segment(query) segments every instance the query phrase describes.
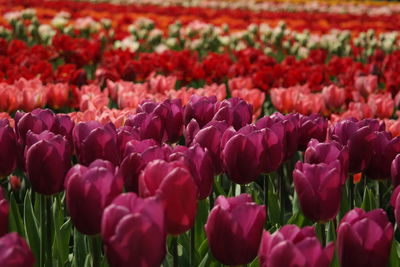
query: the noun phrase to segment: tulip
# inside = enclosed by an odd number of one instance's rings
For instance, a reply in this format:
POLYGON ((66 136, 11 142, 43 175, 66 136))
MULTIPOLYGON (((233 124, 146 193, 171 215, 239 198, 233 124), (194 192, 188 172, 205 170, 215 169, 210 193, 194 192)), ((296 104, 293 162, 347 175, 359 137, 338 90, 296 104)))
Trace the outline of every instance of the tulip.
POLYGON ((259 248, 266 216, 265 206, 255 204, 252 200, 251 196, 246 193, 236 197, 226 198, 222 195, 217 198, 214 206, 210 213, 205 226, 205 230, 208 242, 211 252, 215 259, 226 265, 230 265, 235 266, 250 263, 256 257, 259 248))
POLYGON ((348 172, 349 156, 348 148, 341 146, 338 142, 334 141, 328 141, 321 143, 316 139, 312 139, 308 144, 308 146, 304 154, 304 163, 315 164, 323 163, 328 164, 332 162, 332 161, 339 160, 341 169, 342 184, 344 184, 346 180, 348 172))
POLYGON ((300 115, 299 128, 299 142, 298 140, 299 149, 303 151, 306 149, 308 143, 312 138, 316 139, 321 142, 322 142, 326 139, 328 123, 326 119, 321 116, 317 114, 311 114, 313 115, 306 116, 300 115))
POLYGON ((293 174, 294 187, 299 198, 301 209, 306 217, 315 222, 326 222, 333 219, 338 213, 340 206, 341 194, 342 178, 340 172, 341 168, 339 159, 327 164, 323 163, 317 164, 311 164, 299 162, 296 165, 293 174))
POLYGON ((337 110, 345 103, 346 97, 346 92, 344 88, 340 88, 334 85, 330 85, 330 86, 325 87, 322 89, 322 93, 325 103, 326 106, 333 110, 337 110))
POLYGON ((0 186, 0 237, 8 233, 8 225, 9 217, 8 219, 9 211, 9 206, 7 201, 4 195, 4 191, 0 186))
POLYGON ((122 180, 117 176, 116 178, 114 166, 110 162, 102 160, 96 160, 89 165, 88 167, 78 164, 71 168, 68 173, 65 181, 66 195, 66 202, 68 211, 71 217, 71 219, 76 228, 81 232, 88 235, 94 235, 100 233, 101 225, 101 220, 104 209, 112 202, 115 197, 122 193, 122 180))
POLYGON ((34 256, 33 255, 25 240, 20 237, 17 233, 10 233, 0 238, 0 266, 15 267, 33 267, 35 262, 34 256))
POLYGON ((4 177, 9 175, 12 173, 16 166, 17 159, 17 155, 16 150, 17 150, 16 137, 13 129, 11 128, 7 119, 0 119, 0 152, 1 150, 0 157, 0 177, 4 177))
POLYGON ((375 75, 369 75, 365 76, 361 76, 355 77, 355 81, 354 86, 357 91, 358 91, 366 98, 377 89, 378 85, 378 77, 375 75))
POLYGON ((339 261, 342 267, 364 266, 364 267, 387 266, 388 263, 393 235, 393 225, 389 222, 385 211, 381 209, 378 209, 366 212, 359 208, 355 208, 347 213, 343 218, 338 228, 337 242, 339 261))
POLYGON ((211 155, 207 148, 202 148, 200 145, 196 144, 189 148, 183 147, 185 151, 173 153, 168 160, 179 160, 183 162, 185 166, 187 166, 197 186, 199 196, 197 197, 201 200, 207 198, 211 194, 214 177, 213 163, 211 155))
POLYGON ((397 155, 393 161, 392 160, 391 167, 391 173, 392 183, 394 186, 398 186, 400 183, 400 155, 397 155))
POLYGON ((301 229, 295 225, 286 225, 271 235, 268 231, 264 231, 259 252, 260 267, 282 267, 280 266, 293 267, 301 266, 308 267, 329 267, 332 260, 334 252, 334 245, 331 241, 324 249, 322 246, 316 235, 314 228, 309 226, 301 229))
POLYGON ((400 225, 400 200, 399 196, 400 190, 400 186, 397 186, 393 191, 392 195, 391 196, 390 203, 391 205, 394 209, 394 213, 397 224, 398 225, 400 225))
POLYGON ((394 109, 394 101, 392 98, 390 93, 385 93, 387 94, 373 94, 369 95, 368 100, 368 104, 371 108, 372 112, 374 116, 380 118, 380 119, 389 118, 392 116, 394 109))
POLYGON ((376 132, 376 139, 372 147, 372 155, 371 160, 368 165, 365 171, 366 175, 370 178, 375 179, 385 179, 390 178, 391 174, 391 165, 396 155, 400 153, 400 137, 391 138, 390 134, 386 132, 376 132))
POLYGON ((195 119, 192 119, 187 125, 183 133, 185 138, 185 142, 187 146, 190 146, 192 143, 196 134, 200 131, 200 129, 199 125, 195 119))
POLYGON ((27 176, 31 184, 34 191, 45 195, 51 195, 62 191, 64 182, 65 176, 71 165, 71 156, 70 147, 65 138, 60 135, 56 135, 48 131, 45 131, 38 135, 30 131, 27 134, 27 144, 25 152, 27 176))
POLYGON ((217 102, 215 105, 215 114, 212 120, 219 121, 224 121, 233 126, 237 130, 248 124, 252 122, 252 106, 243 100, 239 98, 231 98, 225 100, 221 102, 217 102))
POLYGON ((89 121, 91 122, 78 123, 73 130, 73 140, 76 153, 81 164, 88 165, 97 159, 108 160, 117 166, 120 162, 120 154, 117 141, 117 135, 115 127, 111 122, 103 126, 98 121, 89 121))
POLYGON ((174 235, 178 235, 188 230, 193 226, 195 219, 197 207, 197 196, 198 192, 197 187, 188 169, 180 162, 168 162, 161 160, 155 160, 147 164, 147 165, 139 177, 139 192, 141 197, 158 196, 162 200, 165 211, 166 229, 167 233, 174 235))
POLYGON ((164 212, 162 203, 156 198, 148 198, 144 199, 140 198, 134 193, 126 193, 119 196, 105 209, 101 226, 101 233, 105 246, 105 252, 109 263, 111 267, 118 266, 156 267, 161 265, 165 257, 166 251, 166 234, 164 220, 164 212))
POLYGON ((184 121, 186 125, 193 119, 197 121, 200 127, 201 128, 205 126, 213 117, 215 112, 214 111, 215 104, 217 101, 217 97, 213 96, 208 97, 196 95, 191 96, 184 110, 184 121))
POLYGON ((279 113, 275 113, 269 117, 276 123, 281 123, 284 129, 282 140, 283 146, 284 160, 291 158, 298 149, 298 142, 300 134, 299 123, 299 114, 291 113, 293 114, 283 115, 279 113))
POLYGON ((194 138, 192 144, 196 143, 203 147, 203 148, 207 148, 210 152, 213 159, 214 169, 214 174, 218 174, 222 172, 222 164, 220 156, 222 148, 221 143, 221 139, 225 131, 228 127, 227 123, 222 121, 212 121, 205 126, 205 127, 198 131, 194 138))
POLYGON ((376 139, 376 135, 375 131, 379 126, 375 121, 371 121, 365 120, 357 122, 356 120, 352 119, 347 119, 339 122, 333 125, 330 130, 330 135, 331 139, 336 141, 343 145, 348 147, 349 151, 349 171, 352 173, 357 173, 365 170, 369 163, 371 159, 373 146, 376 139))

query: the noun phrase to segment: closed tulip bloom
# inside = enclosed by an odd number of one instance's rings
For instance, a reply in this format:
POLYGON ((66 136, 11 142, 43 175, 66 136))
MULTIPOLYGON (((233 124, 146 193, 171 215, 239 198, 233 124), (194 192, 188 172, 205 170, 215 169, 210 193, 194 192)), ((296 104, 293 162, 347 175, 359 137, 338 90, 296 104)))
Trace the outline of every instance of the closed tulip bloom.
POLYGON ((390 134, 386 132, 376 132, 376 139, 372 147, 372 155, 371 160, 368 165, 365 171, 366 175, 370 178, 375 179, 386 179, 390 178, 391 174, 391 167, 392 163, 396 156, 396 155, 400 153, 400 137, 391 138, 390 134))
POLYGON ((119 195, 105 210, 102 220, 101 234, 104 244, 108 262, 111 267, 133 266, 144 267, 157 267, 161 265, 165 257, 166 251, 166 234, 164 220, 164 212, 162 202, 156 198, 148 198, 144 199, 140 198, 134 193, 127 193, 119 195))
POLYGON ((300 115, 299 126, 299 150, 304 151, 307 147, 308 142, 313 138, 321 142, 326 140, 328 123, 326 119, 320 115, 317 114, 313 114, 308 116, 300 115))
POLYGON ((67 175, 65 184, 66 192, 66 202, 68 211, 75 226, 80 232, 88 235, 92 235, 100 233, 101 219, 104 209, 112 202, 115 197, 122 193, 122 181, 115 173, 114 167, 110 162, 101 160, 96 160, 87 167, 82 165, 76 165, 70 169, 67 175))
POLYGON ((335 160, 339 160, 341 169, 342 184, 344 184, 346 180, 348 174, 349 154, 347 146, 344 147, 335 141, 328 141, 320 143, 317 139, 312 139, 309 143, 304 155, 304 162, 306 163, 315 164, 324 163, 328 164, 335 160))
POLYGON ((17 147, 15 132, 11 127, 7 119, 2 119, 0 122, 0 152, 1 150, 0 157, 0 177, 5 177, 12 173, 16 166, 17 159, 17 155, 16 151, 17 147))
POLYGON ((400 190, 400 186, 397 186, 393 191, 390 201, 391 206, 394 208, 394 213, 397 224, 398 225, 400 225, 400 200, 399 196, 400 190))
POLYGON ((212 187, 214 178, 214 174, 212 158, 207 148, 202 148, 200 145, 196 144, 189 148, 183 147, 182 151, 171 154, 169 160, 178 160, 182 161, 189 170, 197 186, 199 195, 198 197, 200 200, 208 197, 212 191, 212 187))
POLYGON ((246 264, 251 262, 257 255, 261 240, 264 225, 266 217, 266 213, 265 206, 257 205, 252 200, 251 196, 246 193, 236 197, 226 198, 222 195, 217 198, 214 206, 209 215, 205 226, 205 230, 208 242, 211 252, 215 259, 224 264, 233 266, 246 264))
POLYGON ((75 150, 78 157, 79 162, 84 165, 88 165, 97 159, 101 159, 110 161, 115 165, 119 165, 120 161, 120 154, 118 145, 116 129, 114 125, 110 123, 103 126, 99 122, 93 121, 88 122, 82 122, 77 124, 73 130, 73 138, 75 150))
POLYGON ((193 140, 192 144, 196 143, 203 147, 203 148, 207 148, 210 152, 213 159, 214 167, 214 171, 216 175, 222 172, 222 164, 220 155, 223 148, 221 145, 221 139, 225 131, 228 127, 227 123, 223 121, 212 121, 205 126, 205 127, 198 131, 193 140))
POLYGON ((306 217, 315 222, 326 222, 333 219, 338 213, 340 206, 341 195, 342 179, 340 171, 341 169, 339 160, 335 160, 329 164, 322 163, 318 164, 311 164, 299 162, 297 163, 293 172, 293 176, 294 186, 300 202, 301 209, 306 217))
POLYGON ((210 96, 208 97, 204 96, 200 96, 195 94, 191 96, 184 110, 184 121, 186 125, 193 119, 197 121, 200 127, 201 128, 209 122, 213 118, 215 111, 214 111, 217 100, 216 96, 210 96))
POLYGON ((355 208, 347 213, 343 218, 338 228, 337 242, 339 261, 342 267, 348 267, 361 266, 366 267, 387 266, 389 258, 393 236, 393 225, 389 222, 385 211, 381 209, 378 209, 366 212, 359 208, 355 208))
POLYGON ((322 95, 326 106, 333 110, 337 110, 345 103, 346 97, 346 91, 344 88, 340 88, 334 85, 329 85, 331 86, 324 87, 322 90, 322 95))
POLYGON ((33 267, 35 262, 34 256, 33 255, 25 240, 16 233, 10 233, 0 238, 0 266, 15 267, 33 267))
POLYGON ((48 131, 45 131, 37 135, 30 131, 27 133, 27 144, 25 152, 26 158, 26 163, 27 177, 31 184, 34 191, 45 195, 51 195, 63 191, 63 186, 65 177, 71 165, 71 154, 70 147, 66 139, 60 135, 56 135, 48 131))
POLYGON ((352 173, 357 173, 365 170, 367 167, 371 159, 373 146, 376 139, 375 129, 377 125, 375 123, 364 120, 359 122, 353 119, 346 119, 337 123, 331 127, 330 131, 330 135, 331 139, 336 141, 343 145, 348 147, 349 151, 349 171, 352 173))
POLYGON ((221 121, 225 121, 232 126, 237 130, 248 124, 252 122, 252 106, 245 101, 239 98, 231 98, 225 100, 221 102, 217 102, 215 106, 215 114, 212 120, 221 121))
POLYGON ((194 119, 192 119, 187 125, 183 132, 185 139, 185 144, 189 147, 192 143, 196 134, 200 131, 200 127, 196 120, 194 119))
POLYGON ((1 187, 0 189, 0 237, 8 233, 8 225, 9 217, 8 219, 9 213, 9 206, 7 201, 4 196, 4 191, 1 187))
POLYGON ((400 154, 395 157, 396 158, 392 161, 391 166, 391 173, 392 183, 395 187, 396 186, 400 185, 400 154))
POLYGON ((265 267, 329 267, 332 260, 334 252, 334 245, 331 241, 324 249, 322 246, 316 235, 314 228, 309 226, 302 229, 295 225, 286 225, 271 235, 268 231, 264 231, 259 252, 260 266, 265 267))
POLYGON ((168 162, 161 160, 155 160, 147 164, 147 165, 139 177, 139 192, 142 197, 158 196, 162 201, 164 206, 165 212, 166 227, 167 233, 174 235, 178 235, 188 230, 193 226, 197 209, 197 187, 188 169, 180 162, 168 162))
POLYGON ((269 117, 277 123, 281 123, 284 129, 283 136, 283 142, 284 160, 291 158, 294 154, 294 153, 298 151, 300 131, 299 114, 293 113, 286 115, 276 112, 269 117))

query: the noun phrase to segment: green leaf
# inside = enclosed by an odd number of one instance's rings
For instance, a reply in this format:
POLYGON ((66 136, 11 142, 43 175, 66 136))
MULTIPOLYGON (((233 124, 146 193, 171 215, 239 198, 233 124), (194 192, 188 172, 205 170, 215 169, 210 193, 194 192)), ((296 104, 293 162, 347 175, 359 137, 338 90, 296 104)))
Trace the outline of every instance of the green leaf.
POLYGON ((398 252, 399 248, 399 243, 395 240, 393 240, 391 248, 390 258, 389 265, 391 267, 395 267, 400 266, 400 261, 398 252))
POLYGON ((276 193, 274 192, 273 188, 273 184, 271 180, 272 179, 268 179, 269 186, 268 187, 268 217, 271 224, 277 224, 281 225, 280 209, 278 197, 276 193))
POLYGON ((71 233, 71 225, 70 221, 64 222, 64 217, 62 207, 60 200, 60 196, 59 195, 54 198, 53 211, 52 210, 53 215, 54 225, 55 236, 53 250, 53 255, 57 255, 59 260, 62 265, 67 261, 68 257, 69 249, 69 244, 71 233))
MULTIPOLYGON (((327 243, 330 242, 335 242, 336 240, 336 232, 333 221, 330 221, 326 224, 327 228, 327 234, 326 239, 327 243)), ((335 217, 334 219, 336 219, 335 217)))
POLYGON ((362 209, 366 211, 370 211, 376 208, 376 203, 374 194, 372 190, 367 187, 365 187, 363 197, 363 202, 361 206, 362 209))
POLYGON ((36 259, 39 259, 40 255, 40 240, 39 236, 40 236, 37 222, 37 218, 35 218, 35 216, 32 205, 31 195, 31 191, 29 189, 26 193, 24 201, 24 227, 26 238, 27 236, 27 241, 36 259))
POLYGON ((79 232, 77 229, 74 229, 74 252, 73 250, 74 258, 74 266, 79 267, 84 266, 85 264, 86 256, 89 256, 89 254, 86 249, 84 235, 80 233, 79 232))
POLYGON ((249 264, 249 267, 259 267, 260 266, 258 256, 257 258, 253 260, 253 262, 249 264))
POLYGON ((10 197, 10 214, 9 218, 10 226, 10 230, 11 232, 14 231, 18 233, 21 236, 25 238, 25 233, 22 219, 19 211, 19 207, 15 199, 14 194, 15 193, 11 192, 10 197))

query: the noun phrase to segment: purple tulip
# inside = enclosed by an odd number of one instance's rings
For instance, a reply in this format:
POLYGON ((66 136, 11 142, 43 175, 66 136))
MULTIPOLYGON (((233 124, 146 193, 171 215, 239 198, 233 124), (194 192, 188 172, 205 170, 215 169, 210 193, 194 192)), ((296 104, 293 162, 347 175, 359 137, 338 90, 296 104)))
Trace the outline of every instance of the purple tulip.
POLYGON ((200 129, 199 125, 195 119, 192 119, 189 123, 184 130, 183 135, 184 133, 185 141, 186 145, 189 146, 191 145, 196 135, 200 130, 200 129))
POLYGON ((316 139, 312 139, 309 143, 304 155, 304 162, 306 163, 315 164, 324 163, 328 164, 335 160, 339 160, 341 169, 342 184, 344 184, 347 178, 348 173, 349 155, 348 148, 341 145, 335 141, 328 141, 321 143, 316 139))
POLYGON ((355 208, 347 213, 343 218, 338 228, 337 244, 338 250, 339 261, 342 267, 348 267, 361 266, 365 267, 386 266, 388 263, 393 235, 393 225, 389 222, 385 211, 381 209, 378 209, 366 212, 359 208, 355 208))
POLYGON ((338 213, 340 207, 342 180, 340 170, 341 170, 340 161, 336 160, 328 164, 323 163, 317 164, 311 164, 299 162, 297 163, 293 172, 293 176, 294 186, 300 202, 301 209, 306 217, 315 222, 326 222, 333 219, 338 213))
POLYGON ((88 165, 97 159, 101 159, 110 161, 115 165, 119 165, 120 161, 120 154, 115 126, 111 122, 103 126, 98 121, 91 121, 89 122, 82 122, 77 124, 73 130, 73 138, 75 150, 79 161, 81 164, 88 165))
POLYGON ((33 267, 35 262, 33 255, 25 240, 20 237, 17 233, 10 233, 0 238, 0 266, 15 267, 33 267))
POLYGON ((17 159, 17 152, 16 154, 17 147, 15 131, 11 128, 7 119, 0 119, 0 152, 1 150, 0 157, 0 177, 4 177, 10 175, 16 167, 17 159))
POLYGON ((400 185, 400 154, 395 157, 396 158, 392 161, 391 166, 391 173, 392 183, 395 187, 399 185, 400 185))
POLYGON ((239 98, 229 98, 231 99, 226 99, 221 102, 217 102, 215 105, 215 114, 212 120, 219 121, 224 121, 238 130, 244 126, 251 123, 252 119, 252 106, 245 101, 239 98))
POLYGON ((396 155, 400 153, 400 137, 391 138, 390 134, 386 132, 376 132, 376 139, 372 147, 372 155, 371 160, 368 165, 365 171, 366 175, 370 178, 375 179, 388 179, 391 175, 391 165, 396 156, 396 155))
POLYGON ((222 195, 218 197, 205 225, 205 230, 211 252, 214 257, 223 264, 235 266, 250 263, 256 257, 259 248, 266 216, 265 206, 255 204, 252 200, 251 196, 246 193, 236 197, 226 198, 222 195))
POLYGON ((197 201, 198 189, 190 172, 184 164, 178 161, 172 162, 168 162, 161 160, 155 160, 147 164, 147 165, 139 177, 139 192, 141 197, 157 196, 162 200, 164 207, 167 233, 174 235, 178 235, 190 229, 194 225, 197 208, 197 201))
POLYGON ((203 147, 203 148, 207 148, 210 152, 213 159, 214 169, 216 175, 222 172, 222 164, 220 156, 222 148, 221 143, 221 139, 225 131, 228 127, 227 123, 222 121, 212 121, 205 126, 205 127, 198 131, 195 136, 192 144, 196 143, 203 147))
POLYGON ((321 142, 326 141, 328 122, 325 118, 318 114, 313 114, 308 116, 300 115, 299 126, 299 150, 304 151, 307 147, 308 142, 312 139, 316 139, 321 142))
POLYGON ((123 126, 117 129, 117 141, 121 157, 123 157, 125 155, 125 151, 126 145, 129 141, 134 140, 140 140, 140 134, 138 130, 129 126, 123 126))
POLYGON ((70 169, 67 175, 65 183, 66 193, 66 202, 68 211, 71 217, 71 219, 76 228, 81 232, 88 235, 92 235, 100 233, 101 224, 100 224, 102 215, 104 210, 113 200, 117 196, 122 193, 122 180, 117 176, 115 176, 115 169, 111 162, 100 160, 96 160, 87 167, 82 165, 76 165, 70 169))
POLYGON ((8 225, 9 217, 8 219, 9 213, 9 206, 7 201, 5 198, 4 194, 4 190, 0 187, 0 237, 8 233, 8 229, 9 223, 8 225))
POLYGON ((365 170, 371 160, 374 143, 376 139, 376 133, 373 128, 376 128, 376 124, 372 121, 362 121, 358 122, 354 119, 347 119, 339 122, 333 125, 330 129, 330 135, 331 139, 336 141, 343 145, 349 147, 349 171, 352 173, 357 173, 365 170))
POLYGON ((25 152, 26 158, 26 164, 27 176, 31 184, 34 191, 45 195, 51 195, 62 191, 65 177, 71 165, 71 154, 70 147, 66 139, 66 138, 48 131, 44 131, 38 135, 30 131, 26 134, 26 143, 27 143, 25 152))
POLYGON ((210 153, 207 148, 202 148, 200 145, 196 144, 189 148, 183 147, 180 149, 185 151, 176 152, 170 155, 169 161, 178 160, 183 162, 185 166, 187 166, 196 184, 198 189, 199 199, 204 199, 209 196, 212 191, 212 187, 214 178, 214 174, 212 158, 210 153))
POLYGON ((301 229, 295 225, 286 225, 271 235, 268 231, 264 231, 264 232, 259 252, 260 267, 300 267, 329 267, 332 260, 334 252, 334 245, 331 241, 324 249, 316 236, 314 227, 305 227, 301 229))
POLYGON ((205 126, 213 117, 215 113, 214 108, 215 110, 215 104, 217 100, 216 96, 212 96, 208 97, 196 95, 192 95, 189 100, 185 108, 184 113, 184 119, 186 126, 193 118, 197 121, 200 127, 201 128, 205 126))
POLYGON ((400 190, 400 186, 397 186, 394 190, 391 197, 390 202, 391 205, 394 209, 394 213, 397 224, 398 225, 400 225, 400 200, 399 196, 400 190))
POLYGON ((105 246, 105 251, 110 267, 119 266, 156 267, 161 265, 165 257, 166 251, 166 234, 164 220, 164 212, 162 203, 156 198, 148 198, 144 199, 140 198, 134 193, 125 193, 117 197, 105 210, 102 220, 101 233, 105 246))

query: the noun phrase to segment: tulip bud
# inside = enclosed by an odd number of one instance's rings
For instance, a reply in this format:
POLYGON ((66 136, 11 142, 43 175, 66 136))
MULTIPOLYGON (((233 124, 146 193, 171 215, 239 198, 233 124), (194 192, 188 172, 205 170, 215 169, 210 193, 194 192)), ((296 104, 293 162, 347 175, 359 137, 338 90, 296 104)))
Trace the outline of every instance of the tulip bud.
POLYGON ((68 211, 71 217, 71 219, 76 228, 81 232, 88 235, 94 235, 100 233, 102 215, 105 207, 112 202, 115 197, 122 193, 122 180, 118 177, 115 176, 115 171, 114 167, 110 162, 101 160, 96 160, 87 167, 82 165, 76 165, 70 169, 67 175, 65 183, 66 193, 66 202, 68 211))
POLYGON ((332 85, 323 88, 322 91, 322 95, 326 106, 333 110, 337 110, 345 103, 346 97, 346 92, 344 88, 340 88, 332 84, 332 85))
POLYGON ((295 225, 286 225, 271 235, 268 231, 264 231, 259 252, 260 266, 263 267, 282 267, 280 266, 291 267, 303 266, 312 267, 329 267, 332 260, 334 252, 334 245, 331 241, 324 249, 322 246, 316 235, 314 228, 308 226, 301 229, 295 225))
POLYGON ((0 119, 0 152, 1 150, 0 157, 0 177, 5 177, 12 173, 16 166, 17 159, 17 155, 16 150, 17 150, 16 137, 13 129, 11 128, 7 119, 0 119))
POLYGON ((212 120, 219 121, 224 121, 238 130, 244 126, 251 123, 252 119, 252 106, 245 101, 239 98, 231 98, 225 100, 221 102, 217 102, 215 105, 215 114, 212 120))
POLYGON ((400 155, 397 155, 393 161, 392 160, 391 167, 391 173, 392 183, 394 186, 398 186, 400 183, 400 155))
POLYGON ((266 216, 265 206, 255 204, 252 200, 251 196, 246 193, 236 197, 226 198, 222 195, 217 198, 214 206, 210 213, 205 226, 205 230, 211 252, 214 257, 223 264, 235 266, 250 263, 256 257, 259 248, 266 216))
POLYGON ((320 144, 317 139, 312 139, 309 143, 304 155, 304 163, 317 164, 322 163, 329 164, 333 161, 338 160, 340 161, 341 172, 342 184, 344 184, 347 178, 348 172, 349 156, 348 147, 342 147, 338 142, 334 141, 327 141, 320 144))
POLYGON ((298 149, 298 143, 300 134, 299 123, 299 114, 293 113, 287 115, 283 115, 279 113, 275 113, 269 117, 276 123, 281 123, 284 129, 283 134, 282 140, 284 153, 284 160, 291 158, 298 149))
POLYGON ((394 209, 394 213, 397 224, 398 225, 400 225, 400 200, 399 196, 400 190, 400 186, 397 186, 393 191, 392 195, 391 196, 390 203, 391 205, 394 209))
POLYGON ((64 182, 65 176, 71 165, 71 156, 70 147, 65 138, 60 135, 56 135, 50 132, 45 131, 37 135, 30 131, 27 133, 27 144, 25 152, 26 158, 26 164, 27 176, 31 184, 34 191, 45 195, 51 195, 62 191, 64 182))
POLYGON ((201 128, 205 126, 213 117, 215 113, 214 110, 215 104, 217 100, 216 96, 204 97, 206 96, 200 96, 195 94, 190 97, 189 101, 186 106, 184 112, 184 119, 186 126, 194 118, 198 123, 201 128))
POLYGON ((195 219, 197 207, 197 196, 198 192, 197 187, 188 169, 180 162, 168 162, 161 160, 155 160, 147 164, 147 165, 139 177, 139 192, 141 197, 159 196, 164 205, 166 222, 166 229, 169 234, 178 235, 188 230, 193 226, 195 219))
POLYGON ((134 193, 126 193, 120 195, 105 209, 101 226, 101 233, 105 246, 105 252, 110 266, 160 266, 165 258, 166 250, 166 234, 164 222, 164 212, 162 203, 156 198, 148 198, 144 199, 140 198, 134 193))
POLYGON ((340 206, 341 194, 342 178, 340 172, 341 168, 339 159, 327 164, 323 163, 317 164, 311 164, 299 162, 297 163, 293 172, 293 178, 294 186, 300 202, 301 209, 306 217, 315 222, 326 222, 334 218, 339 211, 340 206))
POLYGON ((12 175, 14 176, 11 176, 9 181, 10 183, 10 185, 13 191, 18 192, 20 190, 21 186, 21 179, 19 177, 12 175))
POLYGON ((393 225, 389 222, 385 211, 381 209, 378 209, 366 212, 359 208, 355 208, 347 213, 343 218, 338 228, 337 244, 338 250, 339 261, 342 267, 346 267, 363 266, 368 267, 383 266, 387 266, 389 258, 393 236, 393 225))
POLYGON ((34 256, 33 255, 25 240, 20 237, 17 233, 10 233, 0 238, 0 266, 15 267, 33 267, 35 262, 34 256))
POLYGON ((0 187, 0 236, 2 236, 8 233, 8 225, 9 217, 8 219, 9 213, 9 206, 7 201, 5 198, 4 194, 4 190, 0 187))
POLYGON ((97 159, 107 160, 118 166, 120 162, 120 154, 117 141, 117 135, 115 127, 113 124, 109 123, 103 126, 98 121, 92 121, 88 122, 82 122, 77 124, 73 130, 73 140, 75 149, 80 163, 88 165, 97 159))

